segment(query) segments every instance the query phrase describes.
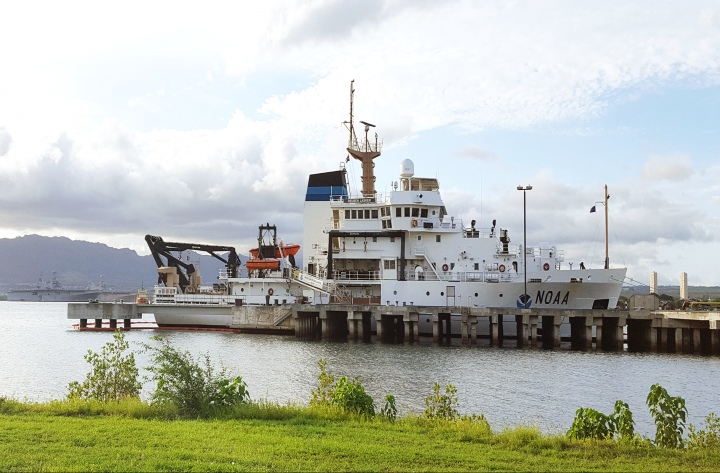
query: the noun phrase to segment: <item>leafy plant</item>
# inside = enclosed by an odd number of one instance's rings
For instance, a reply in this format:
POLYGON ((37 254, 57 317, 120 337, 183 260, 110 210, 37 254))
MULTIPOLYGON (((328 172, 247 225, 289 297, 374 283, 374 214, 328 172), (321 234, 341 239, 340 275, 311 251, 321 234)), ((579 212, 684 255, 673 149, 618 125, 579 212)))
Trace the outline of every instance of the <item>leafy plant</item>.
POLYGON ((594 409, 581 407, 576 412, 576 416, 570 429, 567 433, 567 437, 571 439, 602 439, 611 438, 615 432, 615 427, 610 416, 604 414, 594 409))
POLYGON ((634 425, 635 424, 630 410, 628 404, 618 399, 615 404, 614 411, 612 415, 606 415, 592 408, 581 408, 576 411, 576 416, 570 429, 567 433, 567 437, 571 439, 605 439, 617 436, 622 439, 627 440, 631 440, 635 438, 634 425))
POLYGON ((682 435, 684 430, 687 413, 684 399, 680 397, 671 397, 666 390, 657 383, 651 387, 646 403, 655 422, 656 428, 655 444, 663 448, 674 448, 683 447, 683 440, 682 435))
POLYGON ((611 417, 614 429, 614 433, 624 440, 632 440, 636 438, 634 426, 635 424, 632 413, 628 404, 618 399, 615 404, 614 412, 611 417))
POLYGON ((395 397, 389 394, 385 396, 385 405, 381 410, 380 414, 388 419, 392 422, 395 422, 397 418, 397 409, 395 403, 395 397))
POLYGON ((319 359, 318 364, 321 371, 320 375, 318 377, 320 384, 317 391, 312 390, 312 396, 311 405, 331 405, 333 402, 335 390, 334 384, 335 380, 334 376, 327 373, 326 370, 327 362, 323 359, 319 359))
POLYGON ((690 448, 720 448, 720 418, 714 413, 710 413, 706 418, 705 422, 706 424, 705 428, 697 432, 692 424, 689 425, 688 446, 690 448))
POLYGON ((356 377, 350 382, 347 377, 341 377, 338 381, 335 387, 334 394, 333 403, 346 412, 353 412, 362 415, 373 417, 375 413, 374 403, 372 397, 365 392, 365 389, 356 377))
POLYGON ((436 382, 434 385, 434 395, 425 398, 426 409, 422 415, 428 419, 434 419, 455 420, 460 415, 454 407, 458 404, 457 391, 453 384, 446 385, 445 394, 440 394, 440 385, 436 382))
POLYGON ((163 404, 167 403, 175 405, 182 413, 197 414, 205 414, 218 407, 236 405, 250 401, 246 383, 239 377, 228 377, 227 368, 216 370, 207 354, 201 355, 197 361, 188 351, 180 351, 171 346, 169 342, 159 337, 152 338, 162 344, 158 347, 142 344, 151 354, 152 365, 146 369, 153 375, 148 379, 157 383, 157 387, 153 395, 153 403, 163 404))
POLYGON ((91 350, 83 357, 92 367, 85 380, 82 384, 76 381, 71 382, 68 387, 69 391, 68 398, 73 399, 95 400, 103 402, 116 401, 124 398, 139 397, 141 389, 141 384, 138 379, 139 374, 136 366, 133 352, 126 354, 130 344, 125 340, 125 334, 118 329, 113 335, 113 341, 105 344, 100 353, 95 353, 91 350))

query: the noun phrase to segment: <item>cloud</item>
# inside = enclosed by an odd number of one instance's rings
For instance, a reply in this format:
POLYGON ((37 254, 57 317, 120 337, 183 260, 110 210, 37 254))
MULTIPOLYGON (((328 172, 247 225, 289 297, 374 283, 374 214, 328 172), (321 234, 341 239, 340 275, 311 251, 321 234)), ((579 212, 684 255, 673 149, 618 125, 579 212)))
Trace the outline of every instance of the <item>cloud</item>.
POLYGON ((469 145, 464 148, 458 153, 459 156, 464 157, 474 158, 482 160, 493 160, 497 159, 496 154, 491 151, 486 150, 476 145, 469 145))
POLYGON ((692 175, 693 171, 692 163, 690 157, 686 154, 678 154, 665 157, 654 155, 650 156, 642 168, 641 174, 644 179, 657 181, 661 180, 678 181, 682 181, 686 180, 692 175))
POLYGON ((6 155, 10 149, 10 146, 12 142, 12 137, 5 127, 0 126, 0 156, 6 155))

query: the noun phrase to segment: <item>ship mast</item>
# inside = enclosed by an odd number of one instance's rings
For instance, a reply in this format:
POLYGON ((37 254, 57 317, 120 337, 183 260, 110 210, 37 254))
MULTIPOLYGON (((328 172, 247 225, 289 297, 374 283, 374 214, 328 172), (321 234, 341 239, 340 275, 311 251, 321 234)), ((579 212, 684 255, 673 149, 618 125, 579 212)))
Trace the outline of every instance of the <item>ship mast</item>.
POLYGON ((362 193, 364 197, 375 197, 375 192, 374 159, 381 155, 382 141, 378 142, 378 137, 376 132, 374 144, 368 140, 368 133, 371 127, 376 126, 363 121, 359 121, 365 126, 365 138, 359 142, 356 136, 354 128, 354 115, 353 104, 355 88, 353 88, 354 78, 350 85, 350 121, 344 123, 348 125, 349 133, 349 140, 347 150, 352 157, 360 161, 363 170, 361 179, 362 181, 362 193))

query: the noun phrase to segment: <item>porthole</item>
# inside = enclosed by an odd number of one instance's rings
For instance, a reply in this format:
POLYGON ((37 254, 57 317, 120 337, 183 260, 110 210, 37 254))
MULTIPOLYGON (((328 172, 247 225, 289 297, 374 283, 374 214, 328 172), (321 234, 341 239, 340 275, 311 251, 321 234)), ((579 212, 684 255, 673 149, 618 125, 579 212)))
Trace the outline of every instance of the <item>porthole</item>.
POLYGON ((474 296, 477 297, 478 297, 478 293, 475 293, 474 296))
POLYGON ((428 292, 427 290, 426 295, 429 296, 430 294, 429 290, 428 292))
POLYGON ((244 292, 244 288, 241 288, 241 292, 244 292))
POLYGON ((444 292, 441 292, 441 296, 444 296, 444 292))
POLYGON ((397 295, 397 291, 394 291, 394 295, 397 295))
POLYGON ((430 319, 428 318, 427 317, 426 322, 430 322, 430 319))
POLYGON ((503 296, 502 292, 500 295, 499 293, 499 297, 503 297, 503 296))

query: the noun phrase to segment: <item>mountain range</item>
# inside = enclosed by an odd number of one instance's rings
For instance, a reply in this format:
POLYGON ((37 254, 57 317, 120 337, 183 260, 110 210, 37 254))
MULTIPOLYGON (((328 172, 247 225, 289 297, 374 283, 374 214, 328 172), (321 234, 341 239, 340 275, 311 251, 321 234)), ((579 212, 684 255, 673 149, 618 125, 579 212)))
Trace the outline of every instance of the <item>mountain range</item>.
MULTIPOLYGON (((134 292, 143 284, 147 287, 152 287, 157 281, 157 267, 151 255, 142 256, 130 249, 116 249, 101 243, 74 240, 64 237, 48 237, 36 235, 28 235, 10 239, 0 239, 0 293, 5 293, 9 290, 28 288, 35 285, 40 277, 49 282, 54 270, 62 286, 66 288, 85 288, 91 283, 98 285, 102 276, 108 290, 134 292)), ((211 256, 194 252, 184 252, 183 257, 189 257, 193 265, 199 260, 204 283, 209 284, 215 280, 220 269, 224 267, 223 263, 211 256)), ((244 264, 247 257, 239 256, 244 264)))

